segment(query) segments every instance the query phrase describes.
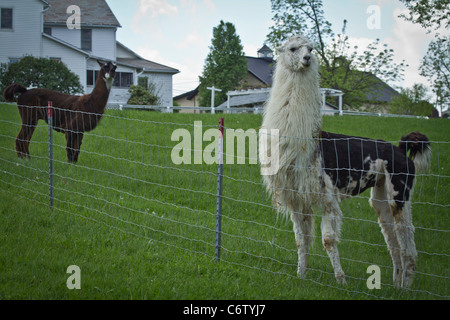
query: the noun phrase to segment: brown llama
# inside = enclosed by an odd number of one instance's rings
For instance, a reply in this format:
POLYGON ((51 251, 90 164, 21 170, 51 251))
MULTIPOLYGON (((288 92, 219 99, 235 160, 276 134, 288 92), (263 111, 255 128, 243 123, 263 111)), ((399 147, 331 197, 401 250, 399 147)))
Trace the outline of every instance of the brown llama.
POLYGON ((3 96, 6 101, 13 102, 15 93, 19 93, 17 100, 17 105, 22 121, 22 127, 16 139, 16 152, 19 157, 29 157, 29 144, 38 121, 41 119, 48 122, 47 110, 48 102, 52 100, 53 106, 53 127, 56 131, 64 133, 67 143, 66 149, 68 161, 73 163, 77 162, 84 133, 93 130, 98 124, 104 112, 115 75, 116 65, 111 62, 102 62, 97 60, 101 68, 96 81, 94 89, 91 93, 82 96, 65 94, 54 91, 48 89, 38 88, 28 90, 23 86, 19 84, 13 84, 4 89, 3 96))

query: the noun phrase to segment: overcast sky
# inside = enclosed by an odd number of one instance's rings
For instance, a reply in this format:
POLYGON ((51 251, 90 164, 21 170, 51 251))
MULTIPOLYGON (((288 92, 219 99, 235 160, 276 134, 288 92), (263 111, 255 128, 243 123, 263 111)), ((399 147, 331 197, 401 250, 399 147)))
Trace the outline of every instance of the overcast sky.
MULTIPOLYGON (((245 55, 256 56, 258 49, 262 47, 272 23, 272 14, 269 0, 106 0, 122 26, 117 32, 117 40, 147 59, 178 69, 181 72, 173 77, 174 89, 173 94, 177 95, 193 89, 198 85, 198 77, 202 71, 204 62, 211 44, 212 30, 222 20, 233 23, 244 47, 245 55)), ((419 75, 418 69, 422 58, 426 52, 429 42, 435 37, 419 26, 403 20, 397 16, 406 11, 400 0, 323 0, 325 17, 331 23, 334 33, 339 33, 344 19, 348 21, 346 32, 351 42, 363 49, 372 41, 377 38, 394 50, 397 62, 405 60, 409 67, 405 69, 405 78, 402 83, 392 84, 410 88, 414 83, 422 83, 428 85, 427 80, 419 75), (380 11, 379 25, 374 24, 374 8, 380 11)))

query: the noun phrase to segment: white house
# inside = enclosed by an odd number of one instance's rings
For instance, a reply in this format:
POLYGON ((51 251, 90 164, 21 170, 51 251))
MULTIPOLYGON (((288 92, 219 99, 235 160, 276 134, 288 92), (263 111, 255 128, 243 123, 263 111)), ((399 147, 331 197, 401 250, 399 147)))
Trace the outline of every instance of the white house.
POLYGON ((180 71, 173 68, 150 61, 143 58, 116 40, 116 30, 121 26, 111 10, 105 0, 0 0, 0 63, 10 63, 18 61, 25 55, 29 55, 54 59, 65 63, 71 71, 78 75, 86 93, 91 92, 95 83, 95 78, 99 67, 96 60, 112 60, 117 64, 116 77, 111 92, 108 104, 126 104, 130 95, 128 91, 130 85, 138 84, 138 78, 147 78, 144 82, 153 82, 156 92, 160 99, 161 105, 172 106, 172 76, 180 71), (78 11, 72 11, 69 7, 75 4, 79 9, 79 26, 75 18, 78 11))

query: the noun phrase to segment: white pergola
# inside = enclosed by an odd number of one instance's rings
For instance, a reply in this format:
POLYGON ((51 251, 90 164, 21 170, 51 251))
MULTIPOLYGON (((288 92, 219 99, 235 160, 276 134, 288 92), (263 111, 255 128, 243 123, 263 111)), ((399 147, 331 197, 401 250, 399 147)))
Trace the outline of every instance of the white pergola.
MULTIPOLYGON (((269 93, 271 89, 272 88, 264 88, 260 89, 240 90, 232 91, 228 91, 227 94, 227 109, 230 109, 231 105, 230 104, 231 97, 236 96, 249 95, 262 94, 269 93)), ((321 108, 325 109, 326 104, 324 99, 328 96, 335 96, 339 97, 339 104, 338 106, 340 115, 343 115, 343 101, 342 97, 344 94, 342 91, 334 89, 326 88, 320 88, 320 90, 322 97, 323 103, 323 107, 321 108)))
POLYGON ((338 96, 339 98, 339 106, 338 104, 339 111, 339 115, 343 115, 343 108, 342 110, 343 101, 342 97, 344 94, 342 91, 334 89, 326 88, 320 88, 320 91, 322 95, 323 105, 323 109, 325 109, 326 102, 325 99, 328 96, 338 96))

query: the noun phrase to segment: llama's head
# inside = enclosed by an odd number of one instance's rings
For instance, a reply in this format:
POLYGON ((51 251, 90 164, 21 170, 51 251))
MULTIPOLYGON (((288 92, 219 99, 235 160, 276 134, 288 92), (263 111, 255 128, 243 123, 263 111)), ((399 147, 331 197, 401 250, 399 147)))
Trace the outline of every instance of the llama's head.
POLYGON ((97 60, 100 66, 100 72, 99 77, 101 77, 105 82, 108 89, 108 91, 111 87, 115 77, 115 71, 117 67, 116 64, 110 61, 106 62, 103 62, 99 60, 97 60))
POLYGON ((277 48, 279 55, 278 63, 280 63, 285 67, 294 72, 305 71, 311 69, 317 69, 317 59, 312 52, 313 48, 313 45, 311 41, 305 37, 301 35, 297 35, 288 39, 281 47, 277 48))

